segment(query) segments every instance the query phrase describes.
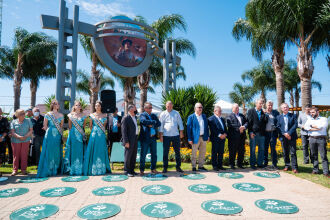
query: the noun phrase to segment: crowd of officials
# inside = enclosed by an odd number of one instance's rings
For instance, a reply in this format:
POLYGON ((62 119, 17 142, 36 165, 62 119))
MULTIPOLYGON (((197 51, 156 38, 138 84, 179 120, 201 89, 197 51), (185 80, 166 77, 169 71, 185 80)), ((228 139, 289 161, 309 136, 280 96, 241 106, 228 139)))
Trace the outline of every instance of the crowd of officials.
MULTIPOLYGON (((141 146, 140 157, 140 175, 144 175, 146 154, 150 151, 151 157, 151 173, 155 174, 159 172, 156 168, 157 158, 157 137, 163 144, 163 173, 167 173, 168 165, 168 157, 170 146, 174 148, 177 172, 184 172, 181 168, 180 143, 184 135, 184 127, 180 114, 173 109, 173 105, 171 101, 166 102, 166 109, 158 116, 152 113, 152 105, 149 101, 144 104, 144 112, 137 118, 135 105, 128 105, 128 114, 122 118, 117 114, 118 110, 109 117, 101 112, 101 101, 96 101, 95 112, 87 116, 83 114, 81 103, 76 101, 68 118, 69 135, 64 146, 63 143, 63 130, 64 116, 59 111, 59 103, 54 99, 50 106, 50 111, 42 116, 38 108, 29 109, 25 111, 20 109, 16 110, 14 119, 10 124, 0 108, 0 157, 3 163, 6 152, 5 146, 8 145, 9 159, 13 164, 13 176, 17 175, 20 167, 22 175, 27 175, 26 171, 29 155, 33 156, 31 162, 38 166, 37 177, 53 176, 58 174, 79 175, 101 175, 111 172, 108 149, 115 142, 121 142, 125 149, 124 154, 124 173, 131 177, 138 175, 135 171, 138 144, 139 140, 141 146), (88 121, 91 129, 90 135, 88 140, 84 129, 88 121), (106 130, 110 131, 108 136, 106 130)), ((231 169, 244 169, 243 165, 245 149, 245 142, 248 135, 250 144, 250 167, 254 169, 268 167, 269 157, 268 153, 270 147, 272 165, 277 170, 278 159, 276 149, 277 138, 281 141, 285 166, 284 171, 291 169, 294 173, 298 173, 298 167, 296 151, 297 137, 297 127, 301 129, 301 135, 304 159, 304 164, 313 163, 313 174, 319 174, 318 154, 320 154, 322 161, 323 174, 329 178, 329 168, 327 156, 327 131, 328 123, 327 119, 319 115, 319 111, 316 107, 306 106, 305 111, 297 118, 295 114, 289 112, 289 107, 285 102, 281 106, 281 113, 273 109, 273 101, 267 101, 265 110, 263 107, 263 100, 259 99, 255 103, 255 108, 249 109, 246 116, 240 113, 238 104, 233 104, 232 111, 226 118, 222 117, 222 111, 220 106, 214 106, 214 114, 208 118, 203 112, 203 107, 201 103, 195 103, 195 111, 187 118, 187 139, 192 148, 191 162, 193 171, 208 171, 204 166, 207 140, 212 142, 211 162, 214 171, 224 170, 223 161, 225 142, 228 138, 229 164, 231 169), (258 151, 256 156, 256 146, 258 146, 258 151)))

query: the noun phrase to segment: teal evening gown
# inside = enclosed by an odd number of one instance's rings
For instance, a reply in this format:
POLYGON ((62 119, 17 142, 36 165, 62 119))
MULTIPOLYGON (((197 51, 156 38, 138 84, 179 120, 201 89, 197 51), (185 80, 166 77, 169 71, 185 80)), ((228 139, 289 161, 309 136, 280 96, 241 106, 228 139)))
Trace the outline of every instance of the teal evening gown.
MULTIPOLYGON (((72 126, 69 132, 68 138, 64 149, 65 153, 62 170, 64 174, 75 175, 82 175, 83 173, 83 162, 84 154, 86 150, 86 146, 83 142, 83 136, 76 128, 72 122, 72 126)), ((80 126, 82 128, 83 128, 83 124, 86 117, 87 116, 83 116, 82 118, 76 120, 80 126)))
MULTIPOLYGON (((45 117, 48 121, 48 127, 46 131, 42 146, 42 149, 39 162, 38 167, 37 177, 44 177, 53 176, 59 174, 61 171, 61 166, 63 158, 63 147, 61 143, 61 139, 62 137, 60 133, 53 122, 51 118, 46 113, 45 117)), ((55 120, 59 121, 58 122, 60 125, 63 119, 65 118, 61 117, 55 120)))
MULTIPOLYGON (((83 168, 84 172, 84 175, 102 175, 106 173, 111 173, 110 165, 106 140, 106 136, 104 132, 95 121, 96 120, 90 117, 90 120, 93 120, 93 126, 89 140, 89 141, 84 159, 84 164, 83 168)), ((106 122, 106 118, 102 118, 98 120, 102 123, 103 127, 105 122, 106 122)))

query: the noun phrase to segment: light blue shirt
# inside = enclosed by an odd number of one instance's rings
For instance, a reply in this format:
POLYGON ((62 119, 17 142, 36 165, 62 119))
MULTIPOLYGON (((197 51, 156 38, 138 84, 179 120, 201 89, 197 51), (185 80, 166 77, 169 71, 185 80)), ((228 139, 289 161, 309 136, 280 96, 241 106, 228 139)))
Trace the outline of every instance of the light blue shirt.
POLYGON ((224 127, 222 121, 220 117, 216 116, 219 121, 222 128, 224 131, 224 127))
POLYGON ((285 125, 285 130, 287 133, 288 129, 288 114, 285 115, 283 114, 285 125))
POLYGON ((179 134, 179 130, 184 130, 183 123, 180 115, 177 111, 173 110, 170 112, 169 112, 166 110, 160 114, 160 115, 159 119, 161 123, 161 125, 159 131, 159 132, 163 133, 163 136, 178 136, 179 134))
POLYGON ((113 124, 112 131, 113 133, 117 133, 118 131, 118 125, 117 127, 118 120, 118 116, 113 116, 113 124))

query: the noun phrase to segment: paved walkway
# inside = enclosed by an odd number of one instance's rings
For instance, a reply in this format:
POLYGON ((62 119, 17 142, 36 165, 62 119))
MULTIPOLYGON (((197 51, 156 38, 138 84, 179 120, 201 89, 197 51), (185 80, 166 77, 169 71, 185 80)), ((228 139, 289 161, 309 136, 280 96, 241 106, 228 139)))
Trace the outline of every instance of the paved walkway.
POLYGON ((219 219, 316 219, 330 219, 330 190, 320 185, 295 177, 292 175, 280 172, 281 177, 272 179, 268 178, 263 178, 253 175, 253 171, 249 169, 235 171, 244 175, 243 179, 230 179, 219 177, 217 173, 211 172, 204 173, 207 178, 200 180, 190 180, 179 177, 179 173, 171 172, 168 173, 169 178, 162 181, 147 181, 139 177, 134 177, 121 182, 106 182, 102 180, 102 176, 94 176, 85 181, 79 182, 63 182, 60 177, 53 177, 46 181, 37 183, 18 183, 17 180, 23 176, 11 177, 6 182, 0 182, 0 190, 16 187, 25 187, 29 189, 29 192, 21 196, 9 198, 0 198, 0 219, 8 219, 12 211, 31 205, 44 204, 42 203, 57 205, 59 208, 59 212, 49 218, 54 219, 79 219, 76 213, 81 208, 90 204, 106 202, 115 204, 120 206, 121 212, 111 219, 128 219, 132 220, 149 219, 148 217, 142 214, 140 210, 142 206, 150 202, 161 201, 174 202, 181 206, 184 212, 172 219, 196 219, 200 220, 219 219), (239 214, 228 216, 212 214, 205 211, 201 208, 201 203, 213 199, 228 200, 239 204, 243 207, 243 211, 239 214), (292 203, 299 207, 299 212, 292 214, 276 214, 264 211, 255 206, 255 201, 259 199, 277 199, 287 201, 292 203), (62 186, 69 186, 77 188, 77 192, 68 196, 48 198, 42 197, 38 194, 44 189, 62 186), (173 192, 165 195, 148 195, 141 192, 141 187, 152 184, 164 184, 173 188, 173 192), (219 192, 211 194, 199 194, 189 191, 187 186, 198 183, 202 183, 216 185, 221 189, 219 192), (106 186, 122 186, 127 190, 122 194, 114 196, 96 196, 92 194, 92 190, 106 186), (246 182, 259 184, 265 187, 265 191, 261 192, 245 192, 232 188, 233 183, 246 182))

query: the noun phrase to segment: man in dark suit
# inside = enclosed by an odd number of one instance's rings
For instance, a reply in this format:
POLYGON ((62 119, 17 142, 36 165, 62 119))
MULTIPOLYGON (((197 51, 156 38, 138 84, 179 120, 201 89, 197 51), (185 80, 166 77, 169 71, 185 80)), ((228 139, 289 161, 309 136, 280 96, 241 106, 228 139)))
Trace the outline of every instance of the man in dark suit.
POLYGON ((248 126, 248 123, 244 115, 239 113, 239 108, 238 104, 234 103, 232 109, 232 113, 227 117, 228 135, 229 158, 230 165, 232 169, 235 169, 235 165, 236 153, 237 155, 237 166, 242 169, 243 169, 243 164, 245 148, 246 130, 248 126))
POLYGON ((122 120, 122 131, 121 129, 122 135, 122 143, 125 148, 124 168, 125 174, 126 174, 130 177, 132 177, 137 174, 134 170, 135 166, 137 153, 138 133, 138 129, 137 120, 135 114, 136 109, 135 105, 129 105, 128 108, 128 113, 122 120))
POLYGON ((224 118, 221 117, 221 113, 222 111, 220 106, 215 106, 214 109, 214 115, 208 118, 208 123, 210 130, 210 139, 212 143, 212 156, 211 154, 213 170, 215 171, 224 170, 223 165, 222 166, 223 159, 225 140, 226 140, 227 134, 226 122, 225 122, 224 118))
POLYGON ((248 132, 250 139, 250 165, 252 169, 256 169, 256 163, 259 168, 263 168, 264 166, 264 157, 265 139, 265 135, 266 125, 268 121, 268 119, 264 112, 263 113, 262 107, 264 102, 263 99, 258 99, 256 102, 256 107, 254 108, 249 109, 248 114, 247 112, 248 124, 248 132), (256 145, 258 145, 258 151, 257 162, 255 153, 256 145))
POLYGON ((282 105, 281 103, 281 109, 283 113, 277 117, 277 126, 279 133, 279 138, 282 144, 285 166, 284 171, 288 170, 290 166, 290 156, 288 155, 291 155, 291 162, 292 170, 294 173, 298 173, 298 168, 296 152, 296 143, 297 135, 296 131, 298 124, 296 117, 294 114, 287 112, 289 111, 289 107, 287 103, 283 103, 282 105))
POLYGON ((156 167, 157 157, 157 130, 158 128, 161 124, 158 118, 155 114, 151 113, 152 111, 152 104, 149 102, 145 102, 144 107, 145 112, 143 112, 140 116, 140 133, 139 138, 141 146, 140 157, 140 174, 144 176, 145 162, 145 158, 149 149, 150 149, 151 157, 151 172, 155 174, 157 173, 156 167))

